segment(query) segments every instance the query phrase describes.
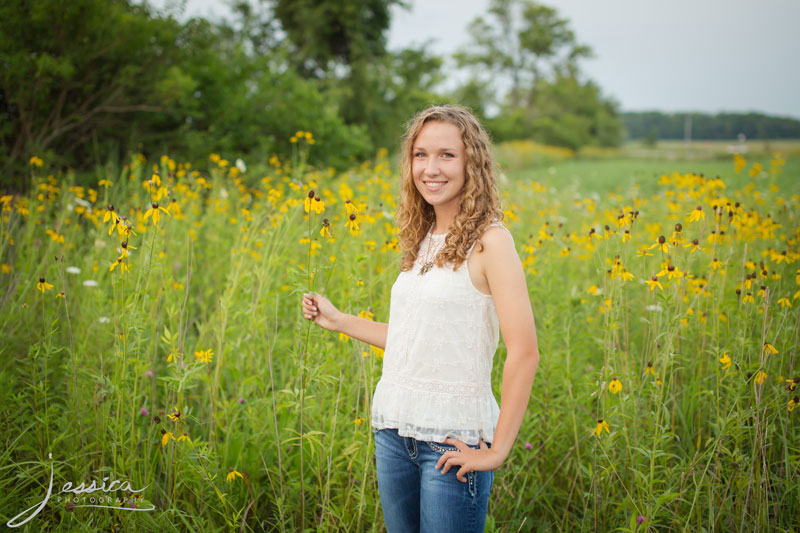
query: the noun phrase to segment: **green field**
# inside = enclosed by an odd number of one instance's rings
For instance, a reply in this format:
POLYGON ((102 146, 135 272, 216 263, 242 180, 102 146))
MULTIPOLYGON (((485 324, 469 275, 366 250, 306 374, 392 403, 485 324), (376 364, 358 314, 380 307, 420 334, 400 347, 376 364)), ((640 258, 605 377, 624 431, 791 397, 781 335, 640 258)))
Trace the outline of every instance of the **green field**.
MULTIPOLYGON (((304 291, 324 292, 341 309, 380 321, 388 320, 389 296, 399 265, 392 215, 396 206, 398 174, 383 155, 343 173, 305 167, 303 146, 292 160, 241 169, 214 155, 198 170, 166 157, 150 162, 138 157, 108 174, 108 183, 78 188, 73 175, 51 175, 46 167, 31 166, 34 187, 29 195, 2 197, 0 349, 0 403, 3 407, 0 490, 3 523, 44 499, 52 467, 54 496, 21 531, 73 531, 119 527, 124 531, 383 531, 373 460, 370 403, 381 369, 382 351, 322 330, 302 319, 299 300, 304 291), (144 492, 114 491, 103 496, 143 496, 133 504, 147 512, 69 506, 55 494, 64 483, 99 482, 105 475, 144 492), (345 228, 345 199, 358 207, 359 233, 345 228), (306 212, 303 203, 312 189, 324 204, 324 212, 306 212), (107 205, 131 224, 132 233, 115 229, 107 205), (325 218, 330 224, 331 238, 321 235, 325 218), (152 209, 152 196, 169 212, 152 209)), ((737 174, 732 156, 686 160, 624 157, 558 157, 530 169, 505 163, 501 187, 506 218, 525 268, 542 355, 528 411, 513 451, 495 477, 486 531, 796 531, 800 525, 800 464, 796 378, 800 309, 799 230, 800 158, 749 157, 737 174), (615 378, 623 390, 608 388, 615 378)), ((502 342, 495 358, 493 385, 499 403, 505 348, 502 342)))

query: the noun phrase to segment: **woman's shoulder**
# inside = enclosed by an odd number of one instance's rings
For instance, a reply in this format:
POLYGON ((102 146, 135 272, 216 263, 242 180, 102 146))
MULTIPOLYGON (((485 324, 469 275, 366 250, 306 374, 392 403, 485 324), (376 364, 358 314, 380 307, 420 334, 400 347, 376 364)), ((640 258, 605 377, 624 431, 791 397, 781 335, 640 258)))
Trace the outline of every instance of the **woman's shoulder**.
POLYGON ((510 231, 502 221, 494 221, 486 228, 480 238, 482 241, 488 238, 495 241, 509 239, 513 242, 513 237, 510 231))
POLYGON ((486 251, 491 252, 495 251, 514 250, 515 248, 513 237, 507 227, 500 221, 495 221, 490 224, 483 232, 478 240, 482 246, 479 248, 481 252, 486 251))

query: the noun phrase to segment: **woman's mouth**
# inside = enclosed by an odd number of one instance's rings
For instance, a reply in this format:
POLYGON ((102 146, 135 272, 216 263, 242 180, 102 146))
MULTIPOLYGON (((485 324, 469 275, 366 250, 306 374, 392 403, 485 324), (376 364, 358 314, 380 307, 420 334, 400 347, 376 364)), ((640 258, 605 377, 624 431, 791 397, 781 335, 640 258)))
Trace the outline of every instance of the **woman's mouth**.
POLYGON ((426 187, 429 191, 437 191, 441 189, 448 182, 444 181, 423 181, 426 187))

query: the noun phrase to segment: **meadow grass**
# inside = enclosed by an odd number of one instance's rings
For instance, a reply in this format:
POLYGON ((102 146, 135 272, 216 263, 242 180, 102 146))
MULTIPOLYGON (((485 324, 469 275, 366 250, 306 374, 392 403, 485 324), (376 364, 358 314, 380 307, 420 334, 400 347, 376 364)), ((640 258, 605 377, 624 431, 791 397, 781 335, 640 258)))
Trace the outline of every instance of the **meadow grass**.
MULTIPOLYGON (((381 370, 382 351, 315 327, 300 316, 301 293, 321 291, 344 311, 381 321, 388 320, 389 294, 400 264, 393 222, 399 177, 384 153, 343 174, 305 167, 309 137, 299 136, 295 158, 249 169, 212 154, 206 169, 196 170, 165 156, 154 162, 137 156, 93 187, 78 187, 72 174, 50 176, 37 160, 31 167, 35 187, 29 196, 3 196, 0 252, 2 291, 0 393, 3 430, 0 495, 3 522, 44 499, 52 467, 56 489, 49 503, 22 531, 71 531, 112 528, 142 531, 383 531, 374 465, 369 403, 381 370), (141 488, 143 499, 122 503, 156 510, 141 512, 69 506, 57 493, 65 482, 101 481, 104 476, 141 488)), ((799 509, 796 358, 800 320, 798 253, 798 159, 765 158, 743 161, 562 160, 531 169, 510 169, 500 181, 506 218, 525 268, 542 355, 527 414, 511 456, 495 475, 487 531, 796 530, 799 509)), ((499 401, 505 348, 502 342, 495 357, 492 386, 499 401)), ((117 491, 94 496, 137 496, 117 491)))

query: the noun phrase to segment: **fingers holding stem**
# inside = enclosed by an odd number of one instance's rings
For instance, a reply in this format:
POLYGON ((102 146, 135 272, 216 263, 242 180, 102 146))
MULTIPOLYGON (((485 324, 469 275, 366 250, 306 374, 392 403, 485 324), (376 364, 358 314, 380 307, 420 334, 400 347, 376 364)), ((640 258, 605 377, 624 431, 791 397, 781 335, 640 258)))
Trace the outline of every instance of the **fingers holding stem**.
POLYGON ((303 296, 303 308, 304 318, 310 320, 314 320, 318 315, 319 311, 316 303, 313 298, 313 294, 305 293, 303 296))

